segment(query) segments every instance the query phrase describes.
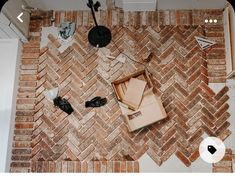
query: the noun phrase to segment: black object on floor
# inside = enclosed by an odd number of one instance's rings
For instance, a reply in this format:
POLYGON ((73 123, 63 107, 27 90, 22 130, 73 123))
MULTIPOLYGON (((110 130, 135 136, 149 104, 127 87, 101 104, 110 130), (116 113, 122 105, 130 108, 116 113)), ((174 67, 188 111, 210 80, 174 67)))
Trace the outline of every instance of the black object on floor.
POLYGON ((88 39, 91 45, 95 46, 93 47, 101 48, 107 46, 110 42, 112 38, 111 32, 107 27, 103 26, 96 26, 94 27, 90 30, 88 35, 88 39))
POLYGON ((107 103, 107 99, 106 98, 102 98, 98 96, 99 97, 96 97, 90 100, 91 101, 87 101, 86 100, 85 105, 86 108, 91 107, 99 107, 103 106, 107 103))
POLYGON ((63 99, 59 96, 57 97, 53 100, 55 106, 59 107, 60 109, 70 115, 74 110, 73 109, 71 105, 67 100, 63 98, 63 99))

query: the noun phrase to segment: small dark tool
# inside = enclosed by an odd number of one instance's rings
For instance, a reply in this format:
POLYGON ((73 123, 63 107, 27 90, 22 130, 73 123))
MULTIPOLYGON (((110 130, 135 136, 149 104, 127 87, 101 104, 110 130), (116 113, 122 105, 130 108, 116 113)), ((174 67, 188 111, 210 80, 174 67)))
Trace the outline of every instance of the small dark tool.
POLYGON ((63 99, 59 96, 57 97, 53 100, 55 106, 59 107, 60 109, 70 115, 74 110, 73 109, 71 105, 67 100, 63 98, 63 99))
POLYGON ((217 150, 213 145, 208 145, 207 150, 213 155, 217 150))
POLYGON ((107 103, 107 99, 106 98, 102 98, 98 96, 94 98, 89 101, 87 101, 85 102, 85 106, 86 108, 91 107, 99 107, 103 106, 107 103))

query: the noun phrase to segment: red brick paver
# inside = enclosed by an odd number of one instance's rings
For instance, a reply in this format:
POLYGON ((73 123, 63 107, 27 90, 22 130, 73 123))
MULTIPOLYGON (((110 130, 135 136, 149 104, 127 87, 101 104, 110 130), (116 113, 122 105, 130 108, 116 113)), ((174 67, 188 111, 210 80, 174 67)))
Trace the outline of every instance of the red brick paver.
POLYGON ((39 161, 35 162, 32 162, 32 172, 41 173, 92 173, 138 173, 139 171, 139 166, 138 162, 130 161, 113 161, 115 162, 109 161, 97 161, 85 162, 83 163, 79 161, 63 161, 59 162, 49 161, 39 161))
POLYGON ((226 149, 226 151, 225 155, 222 160, 217 163, 214 163, 213 166, 212 171, 218 173, 230 173, 234 172, 235 168, 235 164, 234 163, 235 161, 234 154, 233 154, 231 149, 226 149))

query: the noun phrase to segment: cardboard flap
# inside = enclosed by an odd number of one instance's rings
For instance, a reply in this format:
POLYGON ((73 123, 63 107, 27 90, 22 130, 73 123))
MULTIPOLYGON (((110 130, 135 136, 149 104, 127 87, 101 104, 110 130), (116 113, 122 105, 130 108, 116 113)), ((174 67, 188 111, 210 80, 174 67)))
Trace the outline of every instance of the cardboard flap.
POLYGON ((127 90, 125 94, 123 99, 123 103, 127 104, 131 109, 137 110, 139 107, 142 100, 143 95, 144 93, 145 87, 147 83, 146 82, 135 78, 131 78, 128 84, 127 90))
POLYGON ((149 90, 144 93, 143 99, 138 110, 134 111, 129 109, 127 109, 123 106, 122 105, 121 109, 126 121, 128 124, 130 131, 133 131, 141 128, 161 120, 166 118, 168 116, 167 115, 164 108, 162 104, 161 98, 156 96, 152 91, 153 90, 149 90))

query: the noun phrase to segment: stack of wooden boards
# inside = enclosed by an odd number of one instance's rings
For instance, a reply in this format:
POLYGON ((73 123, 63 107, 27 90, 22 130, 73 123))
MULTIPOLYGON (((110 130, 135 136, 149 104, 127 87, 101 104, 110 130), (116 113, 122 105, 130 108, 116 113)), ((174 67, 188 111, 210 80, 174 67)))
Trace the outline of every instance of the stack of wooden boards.
POLYGON ((143 70, 140 70, 121 79, 112 82, 112 86, 115 92, 117 98, 123 115, 128 125, 130 131, 134 131, 159 121, 166 118, 167 116, 160 97, 156 96, 153 92, 153 84, 151 80, 147 71, 143 70))

